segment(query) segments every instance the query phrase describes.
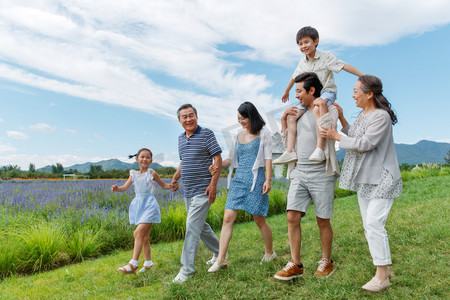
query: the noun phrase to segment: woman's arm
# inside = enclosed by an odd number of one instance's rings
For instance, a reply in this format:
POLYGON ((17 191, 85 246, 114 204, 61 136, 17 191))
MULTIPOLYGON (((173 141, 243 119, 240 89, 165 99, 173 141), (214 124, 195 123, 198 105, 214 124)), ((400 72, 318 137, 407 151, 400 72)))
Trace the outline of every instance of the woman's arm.
POLYGON ((265 159, 266 175, 266 181, 264 182, 263 189, 263 194, 266 194, 270 192, 271 188, 272 170, 272 160, 270 159, 265 159))
POLYGON ((342 136, 340 140, 340 148, 345 149, 355 150, 359 152, 365 152, 373 150, 381 144, 387 135, 391 133, 392 127, 391 120, 388 113, 383 111, 372 118, 368 126, 366 131, 362 137, 358 138, 354 138, 346 136, 342 136))

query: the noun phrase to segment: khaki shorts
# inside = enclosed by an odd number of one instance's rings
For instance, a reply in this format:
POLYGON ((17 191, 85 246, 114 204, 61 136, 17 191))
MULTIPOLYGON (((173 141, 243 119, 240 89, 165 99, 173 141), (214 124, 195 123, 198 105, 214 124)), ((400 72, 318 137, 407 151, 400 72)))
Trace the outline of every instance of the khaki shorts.
POLYGON ((312 200, 314 204, 316 216, 322 219, 329 219, 333 217, 334 194, 337 177, 335 176, 325 176, 324 172, 303 172, 295 169, 290 173, 291 180, 287 200, 287 210, 293 210, 302 212, 302 216, 304 216, 312 200))

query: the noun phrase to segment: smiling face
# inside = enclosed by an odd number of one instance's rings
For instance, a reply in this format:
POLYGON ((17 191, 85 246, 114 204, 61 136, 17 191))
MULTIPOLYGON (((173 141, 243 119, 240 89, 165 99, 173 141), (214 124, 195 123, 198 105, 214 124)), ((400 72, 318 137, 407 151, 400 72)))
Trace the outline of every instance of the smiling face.
POLYGON ((300 51, 304 54, 309 58, 313 58, 316 50, 316 48, 319 42, 319 39, 313 40, 310 36, 306 36, 302 38, 298 41, 298 43, 300 51))
POLYGON ((315 99, 314 94, 315 88, 313 87, 310 88, 309 93, 304 87, 304 81, 296 83, 296 98, 300 100, 300 104, 303 106, 308 108, 308 110, 313 108, 313 103, 315 99))
POLYGON ((147 150, 142 150, 136 158, 136 160, 138 163, 141 171, 146 171, 151 163, 152 163, 152 158, 151 153, 147 150))
POLYGON ((250 120, 251 119, 247 118, 242 117, 242 116, 238 111, 237 116, 239 124, 243 127, 241 128, 248 130, 246 131, 250 131, 251 127, 250 124, 250 120))
POLYGON ((362 83, 358 80, 355 84, 353 88, 353 93, 352 98, 356 100, 356 106, 360 108, 365 109, 369 106, 373 104, 373 94, 372 92, 366 93, 362 90, 362 83))
POLYGON ((198 124, 197 125, 198 118, 194 111, 190 106, 189 108, 183 109, 180 111, 179 116, 179 121, 184 129, 185 129, 186 133, 190 134, 194 133, 197 128, 198 124))

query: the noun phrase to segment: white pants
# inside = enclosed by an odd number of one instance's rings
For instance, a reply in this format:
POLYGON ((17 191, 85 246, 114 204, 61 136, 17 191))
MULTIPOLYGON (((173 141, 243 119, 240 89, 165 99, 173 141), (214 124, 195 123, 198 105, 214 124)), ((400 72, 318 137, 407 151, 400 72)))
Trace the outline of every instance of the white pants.
POLYGON ((373 264, 377 266, 383 266, 392 264, 389 243, 387 233, 385 226, 388 215, 395 199, 365 198, 363 198, 358 196, 358 200, 362 217, 365 234, 369 247, 370 252, 373 259, 373 264))

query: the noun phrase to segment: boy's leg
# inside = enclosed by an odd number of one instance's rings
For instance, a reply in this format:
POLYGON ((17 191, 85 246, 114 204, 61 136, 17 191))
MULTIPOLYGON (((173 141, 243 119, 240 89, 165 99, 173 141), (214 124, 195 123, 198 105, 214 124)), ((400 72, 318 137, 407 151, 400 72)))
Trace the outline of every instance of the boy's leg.
POLYGON ((297 131, 297 121, 301 116, 304 112, 304 109, 299 109, 297 114, 295 115, 289 115, 287 118, 288 133, 287 136, 287 147, 286 152, 290 153, 294 151, 295 146, 297 131))
POLYGON ((296 115, 289 115, 287 118, 287 143, 286 141, 287 146, 286 151, 282 153, 282 155, 273 161, 273 165, 278 165, 297 161, 297 153, 293 151, 295 147, 296 138, 297 132, 297 120, 301 117, 304 112, 304 109, 298 109, 296 115))
POLYGON ((328 108, 335 100, 337 96, 333 93, 328 91, 324 91, 319 98, 316 99, 317 105, 314 106, 314 114, 316 121, 316 133, 317 139, 316 148, 309 158, 310 161, 322 161, 326 159, 324 152, 325 145, 326 139, 320 135, 320 130, 318 126, 318 120, 324 115, 328 112, 328 108))

